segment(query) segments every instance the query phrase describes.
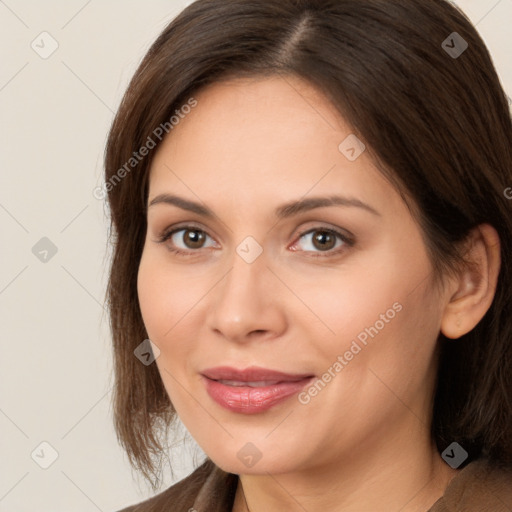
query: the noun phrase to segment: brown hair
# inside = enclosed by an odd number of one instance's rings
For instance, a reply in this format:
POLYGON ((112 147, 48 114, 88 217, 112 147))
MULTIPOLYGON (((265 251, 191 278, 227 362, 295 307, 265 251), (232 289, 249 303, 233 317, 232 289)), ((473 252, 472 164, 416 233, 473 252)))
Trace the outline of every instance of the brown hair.
POLYGON ((105 173, 111 217, 113 252, 108 290, 115 372, 114 409, 116 432, 132 463, 149 480, 155 475, 169 426, 176 415, 155 365, 144 366, 134 355, 134 349, 147 337, 137 298, 137 273, 145 238, 149 167, 156 150, 152 150, 119 180, 120 170, 160 127, 202 87, 232 77, 299 76, 322 91, 350 124, 384 174, 402 194, 421 228, 438 283, 446 272, 456 272, 464 262, 461 246, 472 228, 482 223, 492 224, 500 236, 502 264, 494 301, 484 317, 473 330, 454 342, 439 334, 440 360, 431 433, 441 451, 455 440, 471 454, 469 460, 485 456, 496 464, 512 464, 512 277, 508 254, 512 254, 512 216, 505 190, 512 185, 512 124, 507 101, 486 46, 466 16, 445 0, 200 0, 191 4, 165 28, 144 58, 131 81, 111 127, 106 150, 105 173), (450 55, 442 44, 455 32, 469 44, 461 56, 450 55))

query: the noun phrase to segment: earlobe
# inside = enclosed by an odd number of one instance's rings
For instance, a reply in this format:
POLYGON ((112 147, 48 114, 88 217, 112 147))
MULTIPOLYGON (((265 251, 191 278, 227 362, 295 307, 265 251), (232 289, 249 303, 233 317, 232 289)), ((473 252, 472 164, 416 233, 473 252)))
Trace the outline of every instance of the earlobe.
POLYGON ((499 235, 490 224, 482 224, 473 229, 469 236, 469 248, 465 256, 467 260, 471 262, 458 277, 453 286, 448 289, 445 297, 446 303, 441 322, 441 331, 446 338, 457 339, 471 331, 480 321, 491 306, 495 294, 499 272, 501 264, 499 235))

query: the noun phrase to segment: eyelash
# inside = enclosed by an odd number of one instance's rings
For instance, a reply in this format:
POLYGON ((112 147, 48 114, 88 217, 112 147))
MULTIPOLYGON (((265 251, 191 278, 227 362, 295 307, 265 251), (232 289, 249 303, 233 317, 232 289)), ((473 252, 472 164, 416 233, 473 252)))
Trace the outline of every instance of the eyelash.
MULTIPOLYGON (((337 255, 351 247, 356 243, 346 235, 332 228, 327 228, 322 226, 318 226, 307 230, 299 234, 297 240, 300 240, 305 235, 319 231, 333 235, 337 237, 343 242, 345 247, 339 248, 337 250, 319 251, 309 255, 308 257, 331 257, 337 255)), ((157 238, 156 242, 162 244, 169 240, 175 233, 182 231, 197 231, 203 233, 211 238, 206 231, 198 227, 191 225, 185 225, 165 231, 157 238)), ((188 251, 174 247, 168 247, 168 250, 174 254, 185 257, 192 257, 198 255, 196 254, 200 249, 192 249, 188 251)), ((303 251, 309 253, 310 251, 303 251)))

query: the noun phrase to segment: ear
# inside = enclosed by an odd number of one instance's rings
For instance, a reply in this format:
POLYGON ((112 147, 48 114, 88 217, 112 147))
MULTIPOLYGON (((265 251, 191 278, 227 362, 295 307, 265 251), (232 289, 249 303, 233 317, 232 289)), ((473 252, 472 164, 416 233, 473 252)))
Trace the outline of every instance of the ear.
POLYGON ((444 310, 441 322, 441 332, 448 338, 456 339, 469 332, 477 325, 491 306, 496 290, 498 277, 501 264, 500 250, 501 246, 499 236, 495 229, 490 224, 481 224, 472 230, 467 240, 469 248, 465 258, 472 262, 447 289, 447 303, 444 310))

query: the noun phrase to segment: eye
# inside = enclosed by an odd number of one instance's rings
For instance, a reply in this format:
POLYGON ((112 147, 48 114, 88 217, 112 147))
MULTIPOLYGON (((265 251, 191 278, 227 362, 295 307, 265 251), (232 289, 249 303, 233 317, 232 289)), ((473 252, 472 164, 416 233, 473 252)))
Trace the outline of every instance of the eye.
MULTIPOLYGON (((332 228, 320 227, 316 227, 300 234, 299 239, 291 248, 292 251, 300 250, 311 253, 313 257, 323 257, 336 255, 353 246, 354 242, 351 238, 332 228), (296 249, 302 240, 302 248, 296 249)), ((200 249, 215 247, 215 241, 203 230, 198 227, 191 225, 186 225, 167 230, 158 236, 157 243, 165 243, 171 241, 167 246, 169 250, 173 253, 184 256, 193 256, 198 253, 200 249), (209 238, 211 241, 209 245, 205 244, 209 238)))
MULTIPOLYGON (((331 228, 317 227, 302 233, 299 238, 299 242, 303 240, 302 250, 308 252, 327 253, 325 256, 332 256, 333 254, 337 254, 345 250, 345 247, 350 247, 354 245, 354 242, 347 236, 331 228), (338 249, 342 246, 342 250, 333 250, 338 249)), ((292 248, 295 252, 298 241, 292 248)), ((323 254, 316 254, 313 256, 324 256, 323 254)))
POLYGON ((163 243, 170 241, 169 251, 184 255, 191 255, 196 250, 215 246, 215 244, 205 245, 205 241, 209 238, 213 241, 209 235, 204 231, 194 226, 181 226, 181 227, 166 231, 158 237, 157 243, 163 243))

